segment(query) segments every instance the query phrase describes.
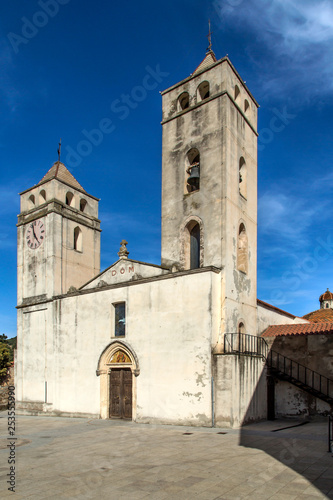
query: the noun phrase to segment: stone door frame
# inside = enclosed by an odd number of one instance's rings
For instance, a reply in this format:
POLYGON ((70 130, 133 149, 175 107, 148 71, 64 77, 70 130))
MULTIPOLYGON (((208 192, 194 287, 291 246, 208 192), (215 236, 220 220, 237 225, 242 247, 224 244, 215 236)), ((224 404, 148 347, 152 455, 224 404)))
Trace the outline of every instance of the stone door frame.
POLYGON ((96 375, 100 377, 100 417, 103 419, 109 419, 110 397, 110 374, 112 369, 129 368, 132 373, 132 420, 136 421, 137 386, 136 379, 140 372, 138 359, 134 351, 128 343, 122 340, 114 340, 107 345, 101 354, 97 366, 96 375), (123 351, 129 358, 131 362, 121 363, 111 363, 112 356, 119 350, 123 351))

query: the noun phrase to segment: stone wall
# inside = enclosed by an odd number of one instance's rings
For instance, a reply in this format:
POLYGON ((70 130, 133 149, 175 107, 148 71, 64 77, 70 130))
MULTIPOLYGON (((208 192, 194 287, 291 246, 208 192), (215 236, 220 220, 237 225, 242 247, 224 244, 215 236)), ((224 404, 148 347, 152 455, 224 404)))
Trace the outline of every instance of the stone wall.
MULTIPOLYGON (((328 378, 333 380, 333 334, 315 334, 311 335, 288 335, 271 338, 266 339, 269 344, 271 349, 285 356, 328 378)), ((297 417, 302 416, 307 417, 315 415, 324 415, 332 414, 333 410, 332 406, 320 399, 285 381, 275 379, 275 415, 277 418, 282 417, 297 417)), ((315 379, 315 383, 318 383, 319 374, 315 379)), ((331 386, 333 389, 333 382, 331 386)))

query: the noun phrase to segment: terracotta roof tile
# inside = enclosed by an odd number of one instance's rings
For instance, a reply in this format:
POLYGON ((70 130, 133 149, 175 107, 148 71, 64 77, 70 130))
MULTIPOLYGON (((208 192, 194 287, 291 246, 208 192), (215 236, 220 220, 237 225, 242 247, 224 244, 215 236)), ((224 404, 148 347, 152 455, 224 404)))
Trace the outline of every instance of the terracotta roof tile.
POLYGON ((322 322, 320 323, 306 323, 302 324, 280 325, 274 325, 270 326, 263 332, 262 337, 273 337, 287 335, 303 335, 320 334, 324 334, 333 333, 333 322, 322 322))
POLYGON ((327 322, 333 322, 333 309, 327 308, 322 308, 304 315, 303 318, 309 321, 314 323, 327 322))
POLYGON ((322 302, 324 300, 333 300, 333 293, 329 291, 328 287, 327 290, 327 291, 322 294, 319 298, 319 301, 322 302))
POLYGON ((83 188, 69 171, 63 163, 56 161, 49 170, 44 176, 38 184, 40 184, 46 181, 56 178, 75 188, 85 192, 84 188, 83 188))

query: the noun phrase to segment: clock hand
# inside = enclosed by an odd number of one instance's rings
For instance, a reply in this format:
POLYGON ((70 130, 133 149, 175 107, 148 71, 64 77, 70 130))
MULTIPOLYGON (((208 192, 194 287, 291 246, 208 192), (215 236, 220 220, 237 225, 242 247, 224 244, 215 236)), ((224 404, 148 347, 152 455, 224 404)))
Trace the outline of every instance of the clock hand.
POLYGON ((32 226, 32 230, 34 237, 37 241, 38 243, 38 239, 36 235, 34 230, 34 226, 32 224, 31 228, 32 226))

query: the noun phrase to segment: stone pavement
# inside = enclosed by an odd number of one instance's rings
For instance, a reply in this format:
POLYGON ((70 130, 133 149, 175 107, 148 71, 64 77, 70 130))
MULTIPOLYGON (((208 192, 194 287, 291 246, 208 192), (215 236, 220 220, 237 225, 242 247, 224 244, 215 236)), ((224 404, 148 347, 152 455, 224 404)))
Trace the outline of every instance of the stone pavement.
POLYGON ((16 434, 15 493, 8 491, 7 476, 9 472, 8 458, 10 451, 8 445, 7 412, 0 412, 1 439, 0 444, 0 499, 86 499, 137 500, 190 499, 203 500, 224 499, 287 500, 300 499, 304 500, 333 498, 333 455, 327 452, 327 421, 322 421, 271 432, 298 423, 287 421, 266 422, 247 426, 240 430, 146 425, 132 422, 71 418, 18 416, 16 434))

